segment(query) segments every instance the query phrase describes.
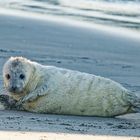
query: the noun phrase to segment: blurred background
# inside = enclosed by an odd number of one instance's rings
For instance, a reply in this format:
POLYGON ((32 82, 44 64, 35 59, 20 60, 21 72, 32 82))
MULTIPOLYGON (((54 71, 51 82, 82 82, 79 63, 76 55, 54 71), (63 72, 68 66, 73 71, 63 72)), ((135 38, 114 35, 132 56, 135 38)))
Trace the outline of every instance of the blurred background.
POLYGON ((0 8, 18 10, 29 12, 38 13, 45 15, 53 15, 63 17, 80 21, 84 21, 96 24, 101 25, 109 26, 126 28, 138 32, 140 31, 140 0, 0 0, 0 8))

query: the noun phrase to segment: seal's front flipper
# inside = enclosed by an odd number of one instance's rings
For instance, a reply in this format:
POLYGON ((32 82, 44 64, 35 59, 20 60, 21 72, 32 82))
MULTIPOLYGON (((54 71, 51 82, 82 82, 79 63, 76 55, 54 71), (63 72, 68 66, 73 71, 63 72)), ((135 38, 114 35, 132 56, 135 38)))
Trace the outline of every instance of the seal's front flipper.
POLYGON ((4 109, 12 110, 16 110, 16 103, 17 101, 10 97, 11 96, 1 94, 0 97, 0 110, 6 110, 4 109))
POLYGON ((42 85, 44 86, 39 87, 34 91, 30 93, 27 95, 22 99, 21 100, 20 102, 22 103, 27 102, 31 102, 38 98, 38 97, 46 95, 47 93, 48 88, 47 85, 42 85))
POLYGON ((9 108, 8 105, 8 101, 7 96, 3 95, 0 95, 0 110, 4 110, 9 108))

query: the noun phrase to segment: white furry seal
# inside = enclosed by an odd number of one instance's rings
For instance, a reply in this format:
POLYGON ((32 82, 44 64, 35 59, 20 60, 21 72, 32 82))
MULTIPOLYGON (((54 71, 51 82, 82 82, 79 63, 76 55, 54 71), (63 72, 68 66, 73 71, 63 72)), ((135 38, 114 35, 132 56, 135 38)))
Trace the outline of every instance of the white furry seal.
POLYGON ((100 116, 114 116, 128 113, 132 112, 136 112, 136 108, 140 106, 140 100, 135 95, 130 93, 129 91, 119 84, 109 79, 94 75, 66 69, 59 68, 54 66, 45 66, 22 57, 11 57, 5 64, 3 70, 3 75, 5 88, 8 90, 9 94, 16 100, 17 100, 18 104, 22 104, 23 108, 28 111, 42 113, 66 114, 75 115, 100 116))

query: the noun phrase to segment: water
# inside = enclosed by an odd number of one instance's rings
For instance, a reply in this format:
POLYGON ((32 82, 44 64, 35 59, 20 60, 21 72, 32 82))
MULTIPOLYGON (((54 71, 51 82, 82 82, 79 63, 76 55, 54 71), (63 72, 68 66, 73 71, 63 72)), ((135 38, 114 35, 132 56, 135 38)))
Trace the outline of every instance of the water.
POLYGON ((88 22, 96 24, 110 26, 126 28, 132 30, 134 30, 140 32, 140 0, 0 0, 0 8, 16 9, 24 11, 29 12, 39 13, 45 15, 55 15, 71 19, 79 20, 88 22))

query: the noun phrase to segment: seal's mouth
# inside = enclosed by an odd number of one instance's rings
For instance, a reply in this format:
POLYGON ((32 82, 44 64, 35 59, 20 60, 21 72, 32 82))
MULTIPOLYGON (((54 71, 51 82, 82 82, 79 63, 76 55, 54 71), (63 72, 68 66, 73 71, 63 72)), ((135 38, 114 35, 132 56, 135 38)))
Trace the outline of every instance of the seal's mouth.
POLYGON ((13 86, 9 88, 9 91, 15 93, 19 91, 19 89, 15 86, 13 86))
POLYGON ((9 94, 18 94, 22 93, 22 89, 15 87, 9 87, 11 88, 6 88, 7 91, 11 93, 9 94))
POLYGON ((8 91, 12 94, 16 94, 21 93, 19 91, 10 89, 8 91))

